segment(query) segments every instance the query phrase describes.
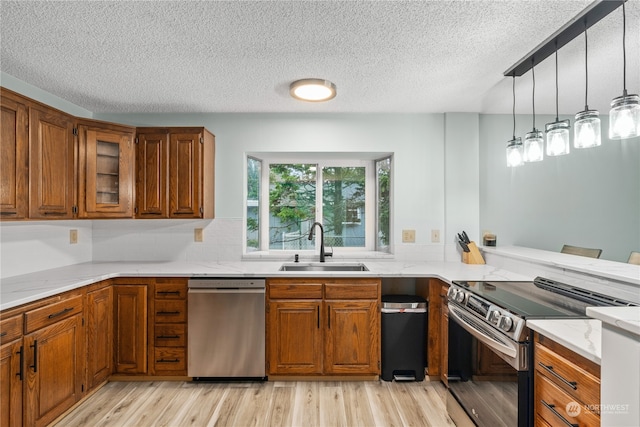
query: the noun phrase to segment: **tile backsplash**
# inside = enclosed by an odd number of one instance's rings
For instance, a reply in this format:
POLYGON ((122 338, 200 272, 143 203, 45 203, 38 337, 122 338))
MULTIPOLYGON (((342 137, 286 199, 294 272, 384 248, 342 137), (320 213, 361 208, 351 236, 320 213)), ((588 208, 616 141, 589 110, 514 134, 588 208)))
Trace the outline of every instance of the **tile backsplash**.
POLYGON ((93 221, 93 262, 103 261, 240 261, 242 256, 242 219, 188 220, 119 220, 115 225, 113 221, 103 220, 93 221), (202 242, 193 241, 196 228, 202 228, 202 242))
POLYGON ((92 221, 37 221, 11 222, 5 221, 0 224, 0 277, 4 278, 43 270, 92 261, 92 221), (71 230, 77 230, 77 244, 70 243, 70 236, 71 230))

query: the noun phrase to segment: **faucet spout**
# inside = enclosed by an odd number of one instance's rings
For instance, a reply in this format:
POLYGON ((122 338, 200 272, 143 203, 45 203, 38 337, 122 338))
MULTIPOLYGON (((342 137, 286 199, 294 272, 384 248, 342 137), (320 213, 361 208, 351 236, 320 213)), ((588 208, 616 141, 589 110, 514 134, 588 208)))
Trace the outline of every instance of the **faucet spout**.
MULTIPOLYGON (((324 230, 322 224, 319 222, 315 222, 311 225, 308 240, 312 240, 313 239, 314 231, 315 226, 318 226, 320 229, 320 249, 319 262, 325 262, 325 258, 324 239, 324 230)), ((331 256, 333 254, 327 254, 327 256, 331 256)))

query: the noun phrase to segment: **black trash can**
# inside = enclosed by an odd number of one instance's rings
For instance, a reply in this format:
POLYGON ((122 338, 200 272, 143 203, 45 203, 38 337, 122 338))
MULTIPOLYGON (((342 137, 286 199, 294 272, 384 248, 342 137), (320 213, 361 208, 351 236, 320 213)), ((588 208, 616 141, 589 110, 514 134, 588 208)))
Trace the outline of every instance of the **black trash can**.
POLYGON ((426 361, 427 303, 424 298, 414 295, 382 295, 382 304, 381 324, 382 328, 381 339, 382 379, 386 381, 398 380, 413 381, 424 381, 426 361))

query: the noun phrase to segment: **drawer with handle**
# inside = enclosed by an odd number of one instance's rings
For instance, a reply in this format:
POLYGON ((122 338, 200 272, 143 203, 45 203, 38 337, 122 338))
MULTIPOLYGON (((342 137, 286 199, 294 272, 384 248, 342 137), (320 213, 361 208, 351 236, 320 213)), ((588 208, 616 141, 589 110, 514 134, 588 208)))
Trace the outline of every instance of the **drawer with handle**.
POLYGON ((160 347, 186 347, 186 324, 181 324, 157 324, 154 328, 154 338, 155 346, 160 347))
POLYGON ((175 283, 177 282, 160 283, 156 282, 155 287, 155 291, 154 295, 156 299, 186 299, 187 293, 187 288, 186 283, 175 283))
POLYGON ((186 300, 155 300, 155 323, 181 323, 186 322, 187 318, 187 309, 186 311, 187 304, 186 300))
POLYGON ((39 308, 25 312, 25 333, 29 333, 67 318, 82 312, 83 308, 83 297, 79 295, 39 308))
POLYGON ((172 348, 156 347, 154 353, 154 363, 156 371, 182 371, 186 369, 186 350, 183 348, 172 348))
POLYGON ((600 380, 596 377, 583 369, 577 364, 570 361, 539 343, 536 342, 534 363, 536 371, 551 381, 573 398, 586 404, 591 404, 596 405, 600 403, 600 380))
POLYGON ((568 394, 563 391, 547 378, 538 372, 535 377, 536 386, 535 389, 535 403, 537 415, 553 426, 561 426, 600 427, 600 417, 589 410, 590 406, 584 404, 576 401, 568 394))
POLYGON ((22 336, 23 322, 23 315, 19 315, 8 318, 0 320, 0 344, 7 343, 19 338, 22 336))

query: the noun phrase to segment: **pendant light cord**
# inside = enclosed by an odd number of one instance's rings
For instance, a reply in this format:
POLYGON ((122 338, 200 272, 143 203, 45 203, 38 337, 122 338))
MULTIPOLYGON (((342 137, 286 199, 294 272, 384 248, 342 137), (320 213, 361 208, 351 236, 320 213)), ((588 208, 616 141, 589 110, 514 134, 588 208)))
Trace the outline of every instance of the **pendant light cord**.
POLYGON ((557 39, 555 42, 555 49, 556 47, 555 54, 555 78, 556 100, 556 122, 560 121, 559 120, 558 93, 559 92, 558 85, 558 56, 557 39))
POLYGON ((587 30, 586 19, 585 22, 585 32, 584 30, 585 36, 585 111, 589 111, 588 104, 588 100, 587 102, 588 96, 588 49, 587 30))
POLYGON ((623 1, 622 5, 623 15, 623 95, 627 97, 626 78, 626 19, 625 4, 623 1))
POLYGON ((516 103, 515 96, 515 72, 513 75, 512 91, 513 97, 512 111, 513 121, 513 138, 511 139, 515 140, 515 130, 516 126, 515 109, 515 101, 516 103))
POLYGON ((535 74, 534 70, 533 57, 532 60, 532 69, 531 67, 532 73, 533 84, 532 87, 532 100, 533 120, 533 131, 535 131, 536 130, 535 125, 535 74))

